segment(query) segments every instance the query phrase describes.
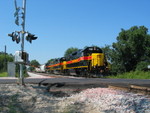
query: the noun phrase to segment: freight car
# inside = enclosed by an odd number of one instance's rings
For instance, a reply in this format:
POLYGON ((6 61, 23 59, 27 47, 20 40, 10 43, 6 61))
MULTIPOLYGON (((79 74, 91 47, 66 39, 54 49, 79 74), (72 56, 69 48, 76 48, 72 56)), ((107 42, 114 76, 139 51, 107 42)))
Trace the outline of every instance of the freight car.
POLYGON ((105 56, 102 50, 98 47, 86 47, 85 49, 81 49, 68 55, 67 57, 64 57, 53 60, 48 64, 46 64, 46 70, 50 72, 51 73, 57 73, 66 75, 70 75, 73 71, 76 75, 89 77, 93 76, 97 76, 104 75, 108 70, 108 64, 105 56))

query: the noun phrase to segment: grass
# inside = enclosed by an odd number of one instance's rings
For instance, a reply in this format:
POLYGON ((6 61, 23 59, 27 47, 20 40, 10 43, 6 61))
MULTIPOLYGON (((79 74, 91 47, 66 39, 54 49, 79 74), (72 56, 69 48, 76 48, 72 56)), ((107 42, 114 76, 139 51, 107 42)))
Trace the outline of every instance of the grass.
MULTIPOLYGON (((26 73, 23 73, 24 77, 28 77, 30 76, 26 73)), ((18 74, 17 72, 15 77, 19 77, 19 72, 18 74)))
POLYGON ((150 71, 145 72, 143 71, 130 71, 132 72, 128 72, 121 74, 119 74, 115 76, 109 76, 106 78, 116 78, 129 79, 150 79, 150 71))
POLYGON ((0 75, 0 77, 8 77, 8 76, 7 72, 1 72, 0 75))
MULTIPOLYGON (((0 77, 8 77, 8 73, 6 72, 0 72, 0 77)), ((26 73, 25 72, 24 77, 28 77, 28 74, 26 73)), ((16 73, 15 77, 18 77, 19 75, 20 74, 16 73)))

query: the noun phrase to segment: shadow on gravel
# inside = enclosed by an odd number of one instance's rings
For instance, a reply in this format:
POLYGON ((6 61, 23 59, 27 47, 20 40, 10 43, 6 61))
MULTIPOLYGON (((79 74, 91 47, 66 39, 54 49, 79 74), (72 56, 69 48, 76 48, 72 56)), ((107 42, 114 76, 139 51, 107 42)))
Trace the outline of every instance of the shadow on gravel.
POLYGON ((87 89, 88 88, 89 88, 100 87, 95 85, 90 84, 92 85, 77 84, 73 84, 59 83, 55 83, 53 84, 49 84, 45 87, 47 87, 46 90, 48 92, 53 96, 58 97, 68 97, 72 95, 73 94, 80 93, 82 91, 87 89))
POLYGON ((56 83, 52 84, 48 84, 46 90, 48 92, 53 96, 58 97, 69 97, 72 92, 71 92, 68 90, 69 91, 65 90, 64 89, 64 88, 66 84, 64 83, 56 83))
MULTIPOLYGON (((68 106, 67 107, 63 112, 64 113, 84 113, 85 103, 84 102, 80 103, 82 102, 75 102, 75 103, 68 106)), ((86 113, 87 113, 87 112, 86 111, 86 113)))
POLYGON ((19 100, 18 99, 18 94, 13 94, 15 95, 0 95, 0 113, 29 113, 24 109, 23 109, 22 105, 21 105, 19 100))
POLYGON ((62 87, 66 85, 63 83, 55 83, 53 84, 40 84, 37 86, 32 86, 33 88, 38 89, 42 89, 43 91, 44 93, 45 91, 44 95, 48 95, 46 96, 51 95, 55 97, 66 97, 71 96, 67 93, 69 92, 66 92, 62 91, 62 87))
POLYGON ((49 93, 56 97, 67 97, 71 96, 67 93, 65 93, 61 91, 54 91, 56 92, 51 92, 49 93))

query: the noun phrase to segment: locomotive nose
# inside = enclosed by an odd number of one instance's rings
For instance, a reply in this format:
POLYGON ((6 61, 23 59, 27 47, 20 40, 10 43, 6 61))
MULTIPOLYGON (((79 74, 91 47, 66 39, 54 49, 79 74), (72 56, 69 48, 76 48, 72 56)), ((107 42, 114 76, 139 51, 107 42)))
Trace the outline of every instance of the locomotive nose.
POLYGON ((104 66, 104 54, 102 53, 92 53, 92 67, 96 67, 99 66, 97 67, 104 66))

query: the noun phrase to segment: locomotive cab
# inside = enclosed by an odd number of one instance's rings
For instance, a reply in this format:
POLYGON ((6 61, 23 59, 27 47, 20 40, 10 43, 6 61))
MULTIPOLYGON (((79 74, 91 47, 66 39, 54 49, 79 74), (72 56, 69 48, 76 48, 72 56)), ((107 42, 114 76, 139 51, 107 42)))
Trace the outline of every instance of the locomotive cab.
POLYGON ((97 47, 88 47, 83 50, 85 56, 91 56, 91 60, 89 60, 89 65, 88 66, 90 73, 98 74, 99 73, 103 73, 105 70, 105 66, 107 66, 107 63, 105 62, 106 60, 103 52, 102 49, 101 49, 97 47))

